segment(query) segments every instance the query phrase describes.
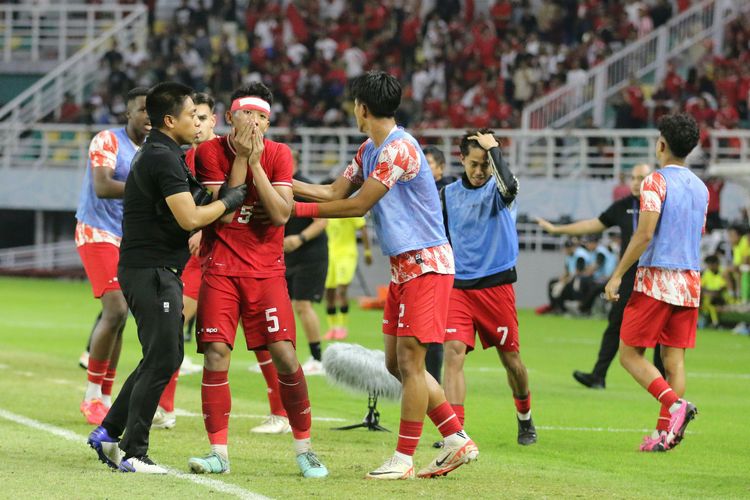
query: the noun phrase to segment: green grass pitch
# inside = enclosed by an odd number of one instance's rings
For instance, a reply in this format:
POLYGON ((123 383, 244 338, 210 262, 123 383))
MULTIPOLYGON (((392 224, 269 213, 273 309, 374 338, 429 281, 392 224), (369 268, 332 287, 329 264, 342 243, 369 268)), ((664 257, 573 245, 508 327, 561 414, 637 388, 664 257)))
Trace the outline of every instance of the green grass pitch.
MULTIPOLYGON (((329 427, 361 421, 366 409, 366 395, 354 395, 329 385, 323 377, 308 377, 313 413, 313 446, 330 469, 330 477, 321 481, 300 479, 292 452, 290 436, 256 436, 247 431, 268 411, 262 375, 247 371, 255 357, 241 348, 236 349, 230 375, 233 400, 230 440, 231 474, 211 477, 221 483, 197 484, 177 474, 159 477, 111 473, 82 441, 91 429, 77 410, 85 388, 85 373, 76 364, 99 306, 87 283, 0 277, 0 498, 141 498, 250 497, 254 494, 277 498, 534 498, 545 497, 621 498, 670 497, 750 498, 750 339, 710 330, 699 331, 697 348, 687 354, 688 397, 701 411, 679 448, 664 454, 646 454, 635 451, 647 429, 653 428, 659 407, 616 363, 612 366, 605 391, 591 391, 580 386, 570 377, 573 369, 588 369, 593 365, 604 321, 535 316, 527 311, 520 311, 522 355, 529 371, 539 443, 526 449, 515 444, 516 428, 513 402, 495 351, 473 352, 467 359, 466 429, 481 448, 479 460, 440 479, 381 483, 362 480, 364 474, 384 461, 394 449, 396 434, 364 431, 332 431, 329 427), (46 423, 45 430, 29 426, 46 423)), ((188 457, 208 451, 200 410, 200 373, 180 378, 175 405, 192 416, 179 416, 174 430, 152 432, 150 455, 160 463, 186 473, 188 457)), ((350 340, 372 348, 382 348, 379 311, 359 311, 352 311, 350 340)), ((133 318, 129 320, 115 391, 139 359, 133 318)), ((434 457, 431 445, 439 436, 428 420, 414 461, 418 469, 434 457)), ((397 431, 399 419, 398 403, 381 401, 382 425, 397 431)), ((199 363, 194 344, 186 344, 186 352, 199 363)), ((299 342, 302 362, 309 356, 305 342, 299 342)))

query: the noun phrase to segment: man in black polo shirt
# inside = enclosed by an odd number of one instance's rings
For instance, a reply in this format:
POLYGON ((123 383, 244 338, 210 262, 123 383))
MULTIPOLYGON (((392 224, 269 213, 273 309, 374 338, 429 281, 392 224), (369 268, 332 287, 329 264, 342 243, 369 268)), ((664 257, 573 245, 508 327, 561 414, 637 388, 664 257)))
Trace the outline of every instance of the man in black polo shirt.
MULTIPOLYGON (((246 187, 230 188, 223 186, 219 193, 219 199, 204 206, 197 206, 192 191, 199 191, 199 186, 190 173, 180 146, 192 143, 199 126, 190 88, 178 83, 167 82, 152 87, 146 98, 146 109, 153 127, 144 145, 134 158, 124 193, 123 235, 120 250, 118 276, 126 301, 136 320, 143 358, 125 382, 118 396, 101 425, 90 434, 88 444, 97 451, 101 461, 111 467, 126 472, 165 474, 166 469, 155 464, 147 456, 150 427, 161 393, 183 358, 182 311, 182 285, 180 274, 189 256, 188 239, 191 231, 209 224, 242 204, 246 193, 246 187)), ((245 127, 238 142, 250 143, 250 127, 245 127)))
MULTIPOLYGON (((319 319, 311 304, 321 302, 324 293, 328 264, 328 242, 325 230, 328 220, 322 219, 291 217, 285 227, 284 247, 286 268, 286 280, 293 307, 307 337, 312 357, 303 366, 303 370, 306 375, 323 375, 324 371, 321 361, 320 330, 319 319)), ((298 167, 298 153, 294 152, 293 157, 294 179, 308 183, 312 182, 300 173, 298 167)), ((296 197, 294 201, 308 201, 296 197)))
MULTIPOLYGON (((587 219, 564 225, 555 225, 541 218, 537 219, 538 224, 546 231, 552 234, 581 235, 599 233, 610 227, 616 226, 620 228, 622 243, 621 242, 620 258, 628 245, 637 225, 639 213, 641 182, 651 171, 650 165, 642 164, 632 167, 630 179, 631 195, 616 201, 597 218, 587 219)), ((604 389, 607 371, 618 350, 620 329, 624 309, 633 289, 635 274, 637 265, 633 265, 623 277, 619 291, 621 300, 613 303, 610 311, 608 325, 603 335, 597 361, 591 374, 575 370, 573 375, 576 380, 585 386, 594 389, 604 389)), ((654 364, 660 372, 665 373, 657 344, 654 354, 654 364)))

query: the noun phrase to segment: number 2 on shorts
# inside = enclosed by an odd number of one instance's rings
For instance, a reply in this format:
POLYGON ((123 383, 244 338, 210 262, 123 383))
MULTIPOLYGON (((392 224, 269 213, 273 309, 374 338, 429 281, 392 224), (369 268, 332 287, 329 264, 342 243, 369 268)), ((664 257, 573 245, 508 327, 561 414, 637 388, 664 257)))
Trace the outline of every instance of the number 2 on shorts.
POLYGON ((405 304, 401 303, 399 305, 399 312, 398 327, 403 329, 404 325, 401 321, 401 320, 404 316, 405 312, 405 304))

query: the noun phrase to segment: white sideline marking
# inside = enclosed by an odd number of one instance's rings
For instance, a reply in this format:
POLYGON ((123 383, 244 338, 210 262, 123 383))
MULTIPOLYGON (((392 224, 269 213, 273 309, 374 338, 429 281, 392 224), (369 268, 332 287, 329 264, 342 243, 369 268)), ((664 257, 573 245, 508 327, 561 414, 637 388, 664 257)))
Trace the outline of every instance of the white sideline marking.
MULTIPOLYGON (((268 497, 246 490, 238 486, 207 477, 183 473, 171 468, 167 468, 168 474, 177 478, 190 481, 196 484, 210 488, 220 492, 232 495, 242 499, 253 500, 266 500, 268 497)), ((0 408, 0 418, 38 430, 41 430, 62 438, 85 446, 88 438, 68 430, 54 426, 26 417, 10 412, 0 408)))
POLYGON ((0 364, 0 369, 5 369, 9 368, 9 366, 5 364, 0 364))
MULTIPOLYGON (((174 408, 175 416, 192 417, 202 417, 202 414, 193 412, 178 408, 174 408)), ((230 416, 232 418, 240 418, 259 419, 263 419, 268 417, 268 415, 244 414, 239 414, 231 413, 230 416)), ((346 420, 342 418, 328 417, 313 417, 313 420, 321 421, 334 422, 343 422, 346 420)))
MULTIPOLYGON (((542 430, 563 431, 599 432, 626 433, 646 433, 650 434, 654 429, 616 428, 592 427, 575 427, 553 426, 537 426, 535 427, 542 430)), ((700 432, 690 431, 686 431, 686 434, 697 434, 700 432)))

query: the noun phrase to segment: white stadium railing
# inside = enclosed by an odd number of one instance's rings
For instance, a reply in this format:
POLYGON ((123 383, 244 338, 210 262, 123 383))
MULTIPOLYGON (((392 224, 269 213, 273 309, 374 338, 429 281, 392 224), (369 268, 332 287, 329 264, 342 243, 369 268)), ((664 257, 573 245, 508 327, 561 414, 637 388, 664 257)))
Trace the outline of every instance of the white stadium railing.
MULTIPOLYGON (((659 132, 649 129, 626 130, 616 129, 589 129, 547 130, 501 130, 497 132, 503 144, 506 156, 517 175, 556 178, 618 177, 623 170, 641 162, 655 164, 654 145, 659 132)), ((0 158, 0 169, 43 169, 48 168, 78 170, 85 164, 90 139, 98 131, 109 127, 63 124, 34 124, 27 126, 10 123, 0 123, 0 136, 19 138, 12 146, 4 150, 0 158)), ((300 154, 300 170, 307 175, 319 179, 338 173, 350 162, 364 138, 355 128, 271 128, 268 137, 287 143, 300 154)), ((703 153, 705 165, 729 162, 750 164, 750 130, 710 130, 710 147, 703 153)), ((459 129, 425 129, 413 131, 423 145, 433 144, 443 149, 450 164, 449 172, 459 172, 458 153, 458 142, 464 131, 459 129)))
POLYGON ((139 10, 143 6, 127 5, 98 5, 86 3, 60 2, 41 5, 36 3, 0 5, 0 61, 3 65, 18 64, 18 68, 41 62, 61 63, 109 29, 118 24, 135 10, 139 10))
POLYGON ((705 40, 712 40, 715 53, 721 50, 725 26, 739 15, 750 11, 750 0, 704 0, 671 19, 667 24, 628 45, 601 63, 587 71, 584 81, 566 84, 529 104, 523 109, 521 129, 542 129, 548 127, 569 127, 579 118, 590 115, 595 125, 603 126, 607 102, 626 87, 631 77, 640 80, 653 74, 653 82, 658 84, 663 79, 667 64, 672 59, 684 56, 684 62, 689 62, 693 49, 705 40))

